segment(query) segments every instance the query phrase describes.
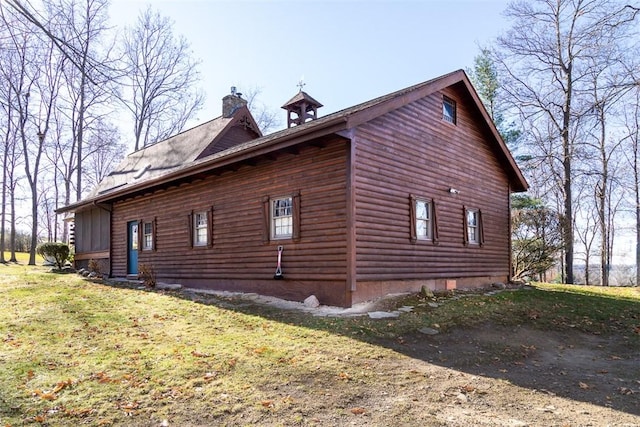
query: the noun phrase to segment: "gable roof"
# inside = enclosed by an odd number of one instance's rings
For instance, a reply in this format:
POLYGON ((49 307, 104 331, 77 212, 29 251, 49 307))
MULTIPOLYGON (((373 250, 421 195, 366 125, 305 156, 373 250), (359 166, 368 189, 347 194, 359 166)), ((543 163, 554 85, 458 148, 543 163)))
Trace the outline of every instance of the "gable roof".
MULTIPOLYGON (((103 180, 95 191, 82 200, 59 209, 58 213, 73 211, 89 205, 112 201, 129 194, 224 166, 319 137, 348 130, 382 115, 455 84, 462 84, 473 100, 476 107, 489 128, 497 154, 505 167, 513 191, 527 191, 528 184, 475 91, 464 70, 458 70, 453 72, 336 112, 317 119, 239 144, 209 156, 197 159, 196 149, 177 146, 203 144, 207 141, 211 142, 226 129, 231 121, 237 120, 237 115, 230 119, 220 117, 154 145, 129 155, 117 169, 115 173, 134 179, 123 185, 114 185, 116 180, 103 180), (170 154, 163 162, 165 166, 151 167, 135 180, 135 174, 146 167, 145 159, 148 154, 155 158, 162 157, 163 153, 170 154), (176 153, 184 154, 182 165, 174 162, 179 157, 176 153)), ((198 153, 202 152, 208 145, 198 145, 203 148, 198 153)))
POLYGON ((227 130, 240 121, 248 121, 247 125, 259 132, 257 125, 246 107, 242 107, 231 117, 218 117, 188 130, 156 143, 142 148, 127 155, 113 171, 106 176, 85 199, 91 199, 107 194, 117 189, 159 178, 196 161, 201 154, 214 146, 227 130))

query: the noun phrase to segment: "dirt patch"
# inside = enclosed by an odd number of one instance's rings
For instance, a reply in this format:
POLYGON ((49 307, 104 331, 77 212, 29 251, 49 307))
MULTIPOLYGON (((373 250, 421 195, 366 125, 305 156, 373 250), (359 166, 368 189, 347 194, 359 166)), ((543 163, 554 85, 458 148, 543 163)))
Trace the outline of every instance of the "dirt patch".
POLYGON ((432 416, 435 424, 453 425, 544 426, 552 425, 569 426, 598 426, 605 425, 640 426, 640 355, 624 337, 602 337, 575 332, 567 333, 534 330, 527 327, 508 328, 503 326, 487 325, 478 328, 460 329, 438 335, 405 337, 403 345, 393 342, 384 343, 413 358, 406 362, 430 379, 414 406, 421 406, 432 416))

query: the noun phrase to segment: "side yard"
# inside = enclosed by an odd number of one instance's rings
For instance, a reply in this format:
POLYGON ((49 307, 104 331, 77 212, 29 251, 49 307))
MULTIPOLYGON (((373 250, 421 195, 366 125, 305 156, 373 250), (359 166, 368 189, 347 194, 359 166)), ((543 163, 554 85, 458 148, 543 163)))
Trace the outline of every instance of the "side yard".
POLYGON ((0 264, 0 426, 61 425, 193 426, 200 425, 396 425, 455 426, 640 425, 640 288, 606 289, 544 285, 484 294, 415 295, 382 301, 375 309, 389 311, 405 306, 413 307, 396 318, 372 319, 367 316, 321 317, 299 311, 278 309, 236 296, 212 295, 185 291, 163 292, 89 281, 74 275, 55 275, 44 268, 0 264))

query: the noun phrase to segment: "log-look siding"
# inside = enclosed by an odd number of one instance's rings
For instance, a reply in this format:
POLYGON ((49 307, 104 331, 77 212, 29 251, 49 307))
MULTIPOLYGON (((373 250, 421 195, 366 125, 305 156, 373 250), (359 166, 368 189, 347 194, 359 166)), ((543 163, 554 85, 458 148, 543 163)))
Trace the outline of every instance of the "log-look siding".
POLYGON ((126 276, 127 251, 126 244, 127 221, 156 219, 156 251, 139 251, 139 263, 153 266, 159 280, 179 283, 192 286, 255 292, 299 300, 313 294, 326 304, 350 305, 345 291, 346 273, 346 170, 348 142, 338 138, 321 146, 301 148, 298 153, 281 153, 218 175, 212 175, 202 180, 114 204, 112 238, 113 272, 115 276, 126 276), (263 242, 263 198, 293 195, 298 192, 300 196, 300 238, 263 242), (188 218, 192 212, 212 211, 213 232, 212 246, 190 247, 188 218), (278 245, 284 246, 282 261, 284 280, 274 280, 278 245))
MULTIPOLYGON (((492 277, 508 278, 509 273, 509 190, 507 177, 487 139, 491 137, 488 129, 479 127, 483 121, 477 111, 471 110, 472 101, 454 86, 384 115, 359 127, 355 135, 356 168, 355 172, 356 274, 359 292, 367 294, 361 283, 392 282, 446 279, 492 277), (410 197, 412 195, 435 200, 437 212, 438 242, 412 241, 410 234, 410 197), (485 240, 483 246, 465 246, 463 236, 463 207, 481 209, 485 240), (442 120, 442 98, 444 94, 457 103, 457 124, 452 124, 442 120), (449 193, 450 187, 459 190, 458 194, 449 193)), ((363 299, 356 296, 353 301, 363 299)))

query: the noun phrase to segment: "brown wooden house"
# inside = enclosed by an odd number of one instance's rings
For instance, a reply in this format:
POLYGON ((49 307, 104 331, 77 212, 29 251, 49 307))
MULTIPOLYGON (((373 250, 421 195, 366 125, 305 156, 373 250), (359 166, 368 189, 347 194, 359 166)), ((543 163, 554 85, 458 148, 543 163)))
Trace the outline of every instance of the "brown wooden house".
POLYGON ((527 190, 527 183, 462 69, 326 116, 317 118, 320 103, 302 91, 286 104, 289 128, 262 137, 243 100, 235 94, 224 97, 223 116, 131 154, 85 199, 58 211, 75 213, 76 263, 84 266, 90 258, 102 262, 103 271, 115 277, 136 276, 142 264, 153 268, 159 280, 199 288, 254 292, 300 301, 313 294, 324 304, 344 306, 396 292, 415 291, 424 286, 433 289, 480 286, 510 279, 510 193, 527 190), (281 267, 276 274, 279 249, 281 253, 281 267))

